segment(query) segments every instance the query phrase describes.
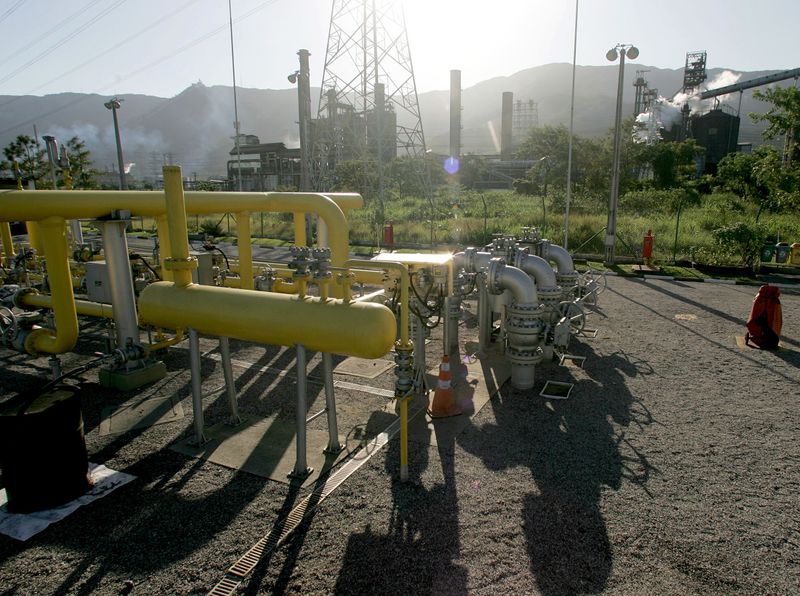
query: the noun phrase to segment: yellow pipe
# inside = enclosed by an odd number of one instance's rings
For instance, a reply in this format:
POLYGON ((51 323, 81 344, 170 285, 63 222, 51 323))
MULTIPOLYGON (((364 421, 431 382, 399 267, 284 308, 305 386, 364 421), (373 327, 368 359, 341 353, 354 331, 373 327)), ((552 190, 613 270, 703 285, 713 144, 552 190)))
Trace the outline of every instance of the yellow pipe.
POLYGON ((163 170, 166 202, 166 210, 170 241, 171 257, 165 261, 166 269, 172 271, 175 286, 188 286, 192 284, 191 269, 197 266, 196 260, 192 260, 189 255, 188 236, 186 217, 185 199, 180 166, 164 166, 163 170))
POLYGON ((411 347, 408 325, 409 321, 409 279, 408 268, 402 263, 385 261, 377 262, 354 260, 348 260, 343 266, 350 268, 356 267, 374 269, 385 269, 398 271, 400 275, 400 303, 401 307, 400 316, 400 340, 398 344, 400 348, 407 348, 411 347))
MULTIPOLYGON (((4 190, 0 192, 0 221, 36 220, 57 216, 67 219, 96 218, 105 216, 117 209, 129 210, 135 216, 155 217, 166 214, 163 191, 68 191, 58 190, 26 191, 4 190)), ((267 193, 209 192, 191 191, 185 193, 186 212, 190 214, 211 214, 223 212, 258 211, 272 212, 317 213, 325 222, 328 228, 332 265, 340 266, 347 260, 349 228, 344 214, 335 201, 322 194, 277 192, 267 193)))
POLYGON ((171 338, 164 339, 155 343, 144 346, 145 352, 149 354, 158 350, 165 349, 183 341, 184 337, 184 329, 176 329, 175 335, 171 338))
POLYGON ((173 281, 173 277, 172 272, 165 267, 165 260, 171 256, 170 247, 170 241, 169 228, 166 216, 162 215, 156 218, 157 235, 159 243, 160 273, 162 280, 167 281, 173 281))
POLYGON ((404 397, 400 399, 400 473, 402 482, 408 480, 408 405, 409 397, 404 397))
MULTIPOLYGON (((98 303, 84 300, 75 299, 74 302, 76 309, 76 313, 83 316, 90 316, 108 319, 113 319, 113 306, 109 304, 98 303)), ((20 294, 17 300, 23 305, 35 308, 43 308, 52 309, 54 298, 52 295, 41 294, 35 290, 30 291, 20 294)))
POLYGON ((13 239, 11 234, 10 223, 5 221, 0 223, 0 234, 2 237, 2 243, 4 255, 7 257, 11 257, 15 256, 14 248, 13 243, 13 239))
POLYGON ((42 241, 45 252, 48 256, 47 261, 48 279, 53 298, 52 308, 55 322, 55 329, 42 328, 33 330, 25 342, 25 349, 34 356, 41 353, 58 354, 71 350, 77 341, 78 333, 78 323, 75 303, 73 298, 71 274, 68 260, 65 227, 65 219, 58 217, 50 217, 39 222, 42 234, 42 241))
MULTIPOLYGON (((387 307, 371 303, 347 303, 341 300, 323 302, 318 299, 263 292, 192 284, 189 270, 181 267, 175 270, 176 282, 157 282, 149 285, 139 296, 140 321, 160 327, 188 327, 202 333, 268 344, 288 346, 300 344, 311 350, 370 358, 377 358, 390 351, 395 335, 395 317, 387 307)), ((186 240, 186 224, 180 166, 166 166, 164 170, 165 192, 172 244, 172 260, 167 264, 183 263, 188 257, 188 244, 186 240)), ((331 205, 341 213, 331 200, 331 205)))
POLYGON ((357 193, 331 193, 325 192, 324 195, 333 200, 346 216, 351 210, 363 207, 364 202, 362 196, 357 193))
POLYGON ((189 327, 205 334, 228 337, 265 344, 291 346, 300 343, 310 350, 370 358, 379 358, 391 349, 395 336, 395 319, 390 310, 384 306, 372 303, 349 303, 336 299, 330 299, 326 302, 310 297, 302 299, 297 296, 193 284, 182 287, 169 282, 155 282, 144 289, 139 298, 139 315, 142 322, 161 327, 189 327))
MULTIPOLYGON (((45 256, 45 250, 41 238, 41 234, 38 222, 34 221, 26 221, 26 228, 30 247, 33 248, 38 256, 45 256)), ((20 200, 25 200, 21 196, 20 200)), ((26 191, 30 193, 35 191, 26 191)))
POLYGON ((252 250, 251 229, 250 212, 239 212, 236 214, 237 236, 237 240, 239 256, 239 273, 241 280, 241 288, 250 290, 254 289, 252 250))

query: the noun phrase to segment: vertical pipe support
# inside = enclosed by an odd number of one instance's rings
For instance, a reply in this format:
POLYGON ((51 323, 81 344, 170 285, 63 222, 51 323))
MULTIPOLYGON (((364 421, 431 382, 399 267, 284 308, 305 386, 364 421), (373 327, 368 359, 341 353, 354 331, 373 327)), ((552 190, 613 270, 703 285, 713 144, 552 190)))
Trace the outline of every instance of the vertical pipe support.
MULTIPOLYGON (((125 349, 129 340, 134 344, 139 344, 139 330, 134 289, 128 253, 127 239, 125 235, 125 231, 128 221, 129 212, 115 212, 112 219, 99 221, 103 238, 104 251, 106 258, 113 309, 117 349, 125 349)), ((126 362, 126 368, 133 368, 138 362, 126 362)))
POLYGON ((329 436, 328 446, 323 451, 327 454, 337 454, 341 452, 344 447, 339 439, 333 377, 333 361, 332 354, 325 352, 322 355, 327 420, 329 436))
POLYGON ((8 258, 15 257, 12 234, 11 236, 10 222, 4 221, 0 223, 0 235, 2 238, 3 253, 8 258))
POLYGON ((236 214, 237 238, 239 257, 239 272, 242 289, 254 289, 253 263, 250 212, 240 212, 236 214))
POLYGON ((41 238, 40 221, 26 221, 26 228, 30 247, 34 249, 37 255, 41 257, 45 256, 46 252, 41 238))
POLYGON ((233 373, 230 355, 229 338, 225 336, 219 336, 219 346, 227 396, 230 410, 230 416, 228 422, 229 425, 236 426, 241 423, 241 418, 239 414, 237 398, 233 373))
POLYGON ((184 191, 181 170, 180 166, 164 166, 163 170, 166 211, 169 234, 171 256, 164 261, 167 269, 172 271, 175 286, 189 286, 192 282, 192 275, 191 270, 197 267, 197 260, 190 257, 189 252, 184 191))
POLYGON ((294 468, 289 474, 290 478, 301 480, 306 478, 313 470, 307 465, 306 419, 307 413, 307 358, 305 346, 301 344, 296 344, 296 366, 297 388, 296 421, 296 459, 294 468))
POLYGON ((193 423, 195 434, 195 445, 199 446, 204 444, 207 440, 204 434, 204 419, 202 397, 201 361, 200 356, 199 337, 197 332, 194 328, 189 328, 188 333, 190 352, 190 364, 192 393, 193 423))

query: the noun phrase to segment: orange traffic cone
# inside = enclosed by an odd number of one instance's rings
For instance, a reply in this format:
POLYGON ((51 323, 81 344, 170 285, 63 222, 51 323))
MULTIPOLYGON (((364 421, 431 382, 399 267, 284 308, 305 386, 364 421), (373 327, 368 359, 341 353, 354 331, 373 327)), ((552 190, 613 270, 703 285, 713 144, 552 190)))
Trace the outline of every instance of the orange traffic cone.
POLYGON ((427 410, 428 415, 432 418, 441 418, 455 416, 461 414, 461 410, 455 401, 455 395, 451 383, 451 377, 449 361, 449 356, 445 353, 440 366, 438 380, 433 399, 431 404, 427 410))

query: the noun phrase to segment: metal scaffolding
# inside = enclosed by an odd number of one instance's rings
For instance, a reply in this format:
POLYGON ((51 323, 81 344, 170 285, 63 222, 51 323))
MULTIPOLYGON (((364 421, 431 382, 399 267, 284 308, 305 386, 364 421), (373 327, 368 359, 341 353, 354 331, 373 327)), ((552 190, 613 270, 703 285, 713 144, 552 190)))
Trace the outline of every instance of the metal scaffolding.
POLYGON ((312 122, 314 188, 324 189, 329 185, 331 172, 338 161, 353 159, 373 159, 383 164, 398 156, 424 157, 426 148, 401 0, 333 0, 328 40, 317 119, 312 122))
POLYGON ((538 126, 539 122, 538 113, 538 104, 532 98, 526 101, 518 100, 513 104, 512 121, 512 147, 516 150, 525 140, 530 130, 538 126))

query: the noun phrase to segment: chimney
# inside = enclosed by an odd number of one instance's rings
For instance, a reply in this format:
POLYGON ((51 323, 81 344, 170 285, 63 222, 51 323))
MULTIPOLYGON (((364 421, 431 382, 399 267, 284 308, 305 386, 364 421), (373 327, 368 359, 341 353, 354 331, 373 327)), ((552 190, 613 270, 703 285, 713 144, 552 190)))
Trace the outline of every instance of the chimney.
POLYGON ((460 158, 461 144, 461 70, 450 70, 450 156, 460 158))
POLYGON ((512 138, 513 92, 503 92, 502 97, 501 143, 501 158, 508 161, 512 156, 512 138))

